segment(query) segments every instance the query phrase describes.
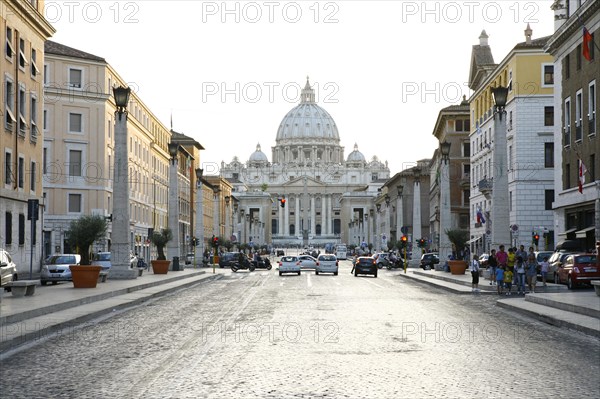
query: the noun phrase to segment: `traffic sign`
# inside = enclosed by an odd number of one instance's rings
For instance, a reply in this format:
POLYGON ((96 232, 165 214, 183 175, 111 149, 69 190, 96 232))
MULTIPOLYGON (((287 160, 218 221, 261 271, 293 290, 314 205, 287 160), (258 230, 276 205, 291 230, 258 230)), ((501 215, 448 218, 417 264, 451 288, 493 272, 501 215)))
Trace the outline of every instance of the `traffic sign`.
POLYGON ((408 227, 406 226, 402 226, 400 230, 401 230, 402 233, 406 235, 408 232, 408 227))
POLYGON ((519 229, 517 224, 513 224, 512 226, 511 224, 511 228, 513 232, 517 232, 518 230, 519 229))

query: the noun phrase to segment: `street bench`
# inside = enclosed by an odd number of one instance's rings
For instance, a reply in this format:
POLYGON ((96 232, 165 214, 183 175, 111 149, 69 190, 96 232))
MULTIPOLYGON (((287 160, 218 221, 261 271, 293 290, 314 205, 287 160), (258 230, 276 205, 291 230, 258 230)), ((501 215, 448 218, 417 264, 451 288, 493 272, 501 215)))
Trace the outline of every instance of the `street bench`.
POLYGON ((595 280, 591 281, 592 286, 594 286, 595 292, 597 296, 600 296, 600 280, 595 280))
POLYGON ((40 282, 37 280, 20 280, 16 281, 8 282, 7 286, 11 287, 12 296, 16 297, 33 296, 35 292, 35 286, 40 282))
POLYGON ((100 271, 99 274, 98 281, 102 283, 106 282, 108 275, 108 271, 100 271))

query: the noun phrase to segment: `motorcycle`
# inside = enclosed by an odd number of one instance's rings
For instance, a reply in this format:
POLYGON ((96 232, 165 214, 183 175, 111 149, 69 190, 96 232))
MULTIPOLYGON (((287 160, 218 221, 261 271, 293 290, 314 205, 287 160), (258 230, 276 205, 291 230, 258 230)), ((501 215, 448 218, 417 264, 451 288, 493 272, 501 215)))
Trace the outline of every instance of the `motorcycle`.
POLYGON ((252 261, 253 266, 257 269, 262 269, 271 270, 272 268, 272 266, 270 260, 267 258, 260 258, 259 257, 258 262, 254 261, 252 261))
POLYGON ((255 265, 254 267, 253 263, 246 259, 241 262, 243 263, 237 262, 235 262, 231 264, 231 269, 233 272, 237 272, 239 270, 248 270, 252 273, 255 269, 255 265))
POLYGON ((388 259, 388 263, 387 268, 388 270, 397 269, 403 269, 404 267, 403 262, 401 258, 398 258, 394 259, 388 259))

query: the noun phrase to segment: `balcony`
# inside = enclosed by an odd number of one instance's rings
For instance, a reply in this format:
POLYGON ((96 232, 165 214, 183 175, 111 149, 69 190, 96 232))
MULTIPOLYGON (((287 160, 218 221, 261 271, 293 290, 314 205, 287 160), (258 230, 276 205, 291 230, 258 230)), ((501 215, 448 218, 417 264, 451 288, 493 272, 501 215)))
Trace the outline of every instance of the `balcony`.
POLYGON ((484 195, 486 199, 491 199, 491 197, 493 186, 493 179, 487 179, 487 178, 479 181, 478 186, 479 191, 484 195))

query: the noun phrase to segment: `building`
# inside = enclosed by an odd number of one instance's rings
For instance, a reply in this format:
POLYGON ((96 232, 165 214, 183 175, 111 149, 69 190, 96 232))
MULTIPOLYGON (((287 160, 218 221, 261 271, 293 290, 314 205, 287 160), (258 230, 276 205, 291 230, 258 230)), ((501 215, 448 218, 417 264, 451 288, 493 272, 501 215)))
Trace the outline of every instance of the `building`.
POLYGON ((470 87, 474 92, 469 100, 471 117, 470 146, 471 179, 470 212, 471 249, 473 253, 481 253, 490 251, 489 237, 492 223, 501 223, 511 241, 504 244, 513 246, 524 245, 528 248, 532 243, 532 233, 546 233, 547 241, 540 240, 539 250, 552 247, 554 184, 554 164, 551 157, 554 152, 554 106, 553 99, 554 87, 553 58, 543 51, 549 37, 532 39, 532 30, 527 26, 524 42, 517 44, 501 62, 492 69, 493 60, 485 31, 481 33, 479 46, 473 48, 470 87), (508 174, 508 193, 493 193, 499 201, 505 201, 509 211, 509 220, 496 220, 491 212, 493 181, 500 165, 493 165, 493 154, 500 149, 495 148, 494 143, 499 134, 506 135, 507 170, 508 174), (506 132, 494 131, 494 103, 491 89, 500 86, 509 88, 506 108, 506 132))
POLYGON ((56 32, 44 17, 44 1, 7 0, 0 3, 0 30, 3 36, 0 66, 2 83, 0 90, 0 113, 2 120, 0 131, 0 148, 2 159, 0 166, 1 175, 0 192, 0 247, 8 251, 16 265, 19 274, 34 270, 39 272, 43 258, 41 230, 44 204, 41 173, 43 141, 41 127, 44 102, 43 82, 44 42, 56 32), (29 220, 28 201, 37 201, 39 219, 33 223, 29 220))
MULTIPOLYGON (((131 93, 127 121, 130 189, 129 204, 115 204, 113 193, 113 175, 115 147, 114 127, 116 107, 112 93, 112 87, 127 84, 105 59, 52 41, 47 41, 45 47, 47 56, 44 65, 44 94, 47 100, 43 112, 43 129, 44 133, 42 169, 46 202, 46 210, 44 214, 44 239, 47 254, 74 251, 68 246, 67 235, 70 222, 81 215, 98 214, 110 220, 113 213, 123 206, 130 206, 130 234, 131 250, 148 259, 152 257, 149 236, 150 229, 158 229, 167 227, 169 180, 169 159, 168 144, 171 139, 171 133, 141 100, 136 93, 131 93)), ((183 193, 187 192, 186 202, 189 210, 189 175, 185 167, 189 154, 180 148, 180 188, 183 193)), ((109 233, 105 240, 96 242, 92 249, 96 251, 109 251, 111 245, 112 223, 109 223, 109 233)), ((184 213, 184 223, 190 225, 189 214, 184 213)))
MULTIPOLYGON (((222 161, 221 176, 232 182, 234 190, 233 194, 239 201, 239 206, 247 221, 240 219, 246 230, 254 228, 255 234, 242 234, 242 242, 258 236, 266 242, 281 246, 292 245, 324 244, 338 242, 347 242, 351 239, 349 223, 353 220, 362 220, 373 209, 377 191, 389 177, 389 168, 375 157, 368 162, 355 143, 353 151, 344 160, 344 148, 340 143, 338 127, 330 114, 316 103, 314 91, 308 80, 302 92, 300 103, 286 114, 279 125, 270 161, 259 144, 246 163, 241 163, 237 156, 228 164, 222 161), (281 199, 285 199, 285 205, 281 206, 281 199)), ((363 238, 368 234, 364 232, 359 234, 363 238)))
POLYGON ((598 159, 600 152, 600 120, 597 116, 599 99, 598 88, 600 81, 600 2, 596 1, 579 2, 560 0, 554 2, 552 7, 555 12, 555 32, 546 45, 547 50, 554 58, 555 85, 554 98, 554 145, 553 161, 556 166, 554 181, 555 198, 553 206, 554 212, 553 229, 555 241, 576 240, 581 250, 592 250, 600 237, 600 163, 598 159), (587 46, 589 51, 584 54, 583 25, 590 34, 587 46), (582 172, 580 189, 580 172, 582 172))

